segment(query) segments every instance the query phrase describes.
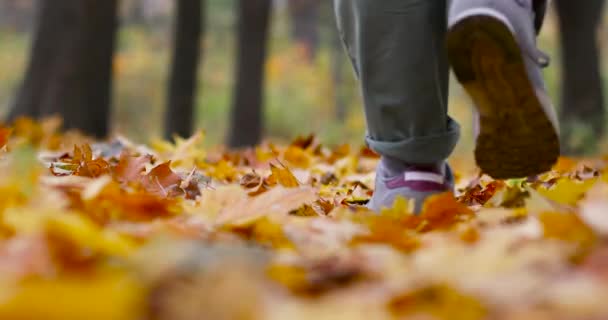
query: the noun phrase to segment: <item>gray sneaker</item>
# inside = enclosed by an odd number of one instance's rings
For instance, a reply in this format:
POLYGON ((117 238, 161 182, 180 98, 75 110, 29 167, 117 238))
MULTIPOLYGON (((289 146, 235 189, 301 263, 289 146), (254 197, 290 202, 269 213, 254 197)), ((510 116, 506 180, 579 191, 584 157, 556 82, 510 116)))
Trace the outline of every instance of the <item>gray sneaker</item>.
POLYGON ((479 166, 484 172, 497 179, 516 178, 535 175, 548 171, 557 160, 560 153, 557 116, 551 102, 548 97, 540 69, 548 65, 550 59, 536 47, 536 36, 544 16, 544 1, 532 0, 453 0, 450 8, 447 47, 451 64, 456 76, 473 100, 479 113, 479 130, 477 138, 476 159, 479 166))
POLYGON ((383 208, 392 208, 398 196, 415 201, 415 214, 420 212, 426 199, 433 195, 453 191, 454 185, 454 179, 453 174, 449 166, 445 163, 438 165, 409 165, 403 164, 391 159, 383 158, 378 165, 374 195, 367 206, 372 210, 378 212, 383 208))

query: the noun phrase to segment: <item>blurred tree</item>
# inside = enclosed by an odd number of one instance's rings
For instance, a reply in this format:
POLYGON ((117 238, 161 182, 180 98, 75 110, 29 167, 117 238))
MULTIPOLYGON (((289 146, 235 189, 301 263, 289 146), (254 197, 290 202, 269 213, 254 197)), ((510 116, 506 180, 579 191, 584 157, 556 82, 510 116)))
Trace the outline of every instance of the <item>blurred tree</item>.
POLYGON ((124 7, 123 11, 126 17, 126 22, 136 24, 141 24, 145 23, 145 12, 144 8, 145 4, 142 0, 123 0, 120 4, 124 7))
POLYGON ((264 68, 266 58, 272 5, 272 0, 239 0, 238 11, 238 47, 236 77, 236 84, 234 92, 228 145, 234 148, 252 146, 260 142, 262 136, 263 118, 263 94, 265 73, 264 68))
POLYGON ((306 50, 307 57, 310 61, 314 60, 320 44, 319 25, 319 19, 322 0, 288 0, 289 10, 291 21, 291 33, 294 40, 306 50))
POLYGON ((584 3, 570 0, 557 0, 556 4, 560 25, 561 32, 563 76, 562 81, 561 116, 563 126, 564 150, 569 153, 579 153, 588 150, 590 144, 596 145, 597 139, 605 132, 605 116, 602 78, 601 80, 598 40, 598 30, 603 14, 604 0, 585 0, 584 3), (577 139, 576 135, 587 135, 577 139))
POLYGON ((33 25, 34 15, 32 14, 34 5, 35 5, 34 0, 2 0, 0 3, 0 27, 7 27, 19 32, 29 31, 33 25))
POLYGON ((169 87, 168 101, 165 118, 165 136, 169 139, 175 134, 184 137, 189 137, 193 132, 195 114, 197 79, 198 68, 200 61, 201 47, 201 39, 204 33, 204 25, 206 0, 177 0, 176 15, 174 26, 174 37, 172 66, 169 87))
POLYGON ((107 136, 110 110, 112 79, 112 62, 117 24, 117 0, 39 0, 38 19, 28 66, 24 81, 9 116, 9 121, 21 116, 28 116, 36 118, 53 115, 63 116, 65 128, 75 128, 98 137, 107 136))

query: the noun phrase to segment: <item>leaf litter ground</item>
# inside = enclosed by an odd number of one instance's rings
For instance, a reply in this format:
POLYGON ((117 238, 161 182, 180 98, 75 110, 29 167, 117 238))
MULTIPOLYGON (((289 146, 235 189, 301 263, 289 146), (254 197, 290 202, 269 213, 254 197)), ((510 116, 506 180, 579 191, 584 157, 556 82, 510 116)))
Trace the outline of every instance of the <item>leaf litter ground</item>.
POLYGON ((346 145, 334 148, 322 147, 314 137, 303 137, 286 146, 267 144, 240 152, 202 148, 203 133, 171 143, 159 141, 143 147, 121 137, 107 142, 92 141, 75 133, 59 133, 57 120, 37 122, 20 118, 13 127, 0 127, 0 319, 437 319, 608 319, 608 159, 561 159, 551 172, 527 179, 499 181, 473 174, 464 165, 454 164, 460 175, 457 195, 443 194, 429 200, 420 216, 412 215, 408 199, 399 199, 394 207, 375 214, 362 207, 372 193, 376 156, 367 150, 355 150, 346 145))

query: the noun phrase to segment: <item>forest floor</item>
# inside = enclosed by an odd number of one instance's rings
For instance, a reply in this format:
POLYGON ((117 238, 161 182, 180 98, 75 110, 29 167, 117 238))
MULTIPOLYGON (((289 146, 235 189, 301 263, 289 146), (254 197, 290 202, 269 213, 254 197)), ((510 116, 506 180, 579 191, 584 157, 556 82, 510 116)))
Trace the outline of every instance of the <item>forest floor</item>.
POLYGON ((370 198, 376 155, 346 146, 325 148, 313 137, 302 137, 288 145, 264 144, 256 148, 239 152, 203 148, 203 134, 171 143, 160 141, 138 146, 123 138, 95 142, 74 133, 58 133, 58 121, 50 120, 40 123, 20 119, 14 127, 0 127, 0 319, 351 319, 608 319, 608 173, 608 158, 561 159, 551 172, 526 179, 498 181, 476 174, 470 163, 454 161, 459 187, 456 196, 444 193, 429 200, 420 216, 412 215, 407 199, 400 199, 394 207, 376 215, 361 206, 370 198))

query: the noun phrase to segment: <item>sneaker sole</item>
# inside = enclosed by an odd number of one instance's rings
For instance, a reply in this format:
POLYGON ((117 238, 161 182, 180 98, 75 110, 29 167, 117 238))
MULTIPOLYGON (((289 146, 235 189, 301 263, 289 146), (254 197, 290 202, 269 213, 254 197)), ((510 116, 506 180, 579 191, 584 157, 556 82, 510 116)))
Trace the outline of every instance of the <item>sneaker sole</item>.
POLYGON ((519 178, 536 175, 550 170, 559 157, 560 151, 558 134, 544 109, 526 70, 523 54, 508 25, 498 17, 487 15, 473 15, 462 19, 448 30, 447 47, 451 65, 459 81, 474 101, 480 116, 480 125, 475 154, 477 163, 483 172, 497 179, 519 178))

